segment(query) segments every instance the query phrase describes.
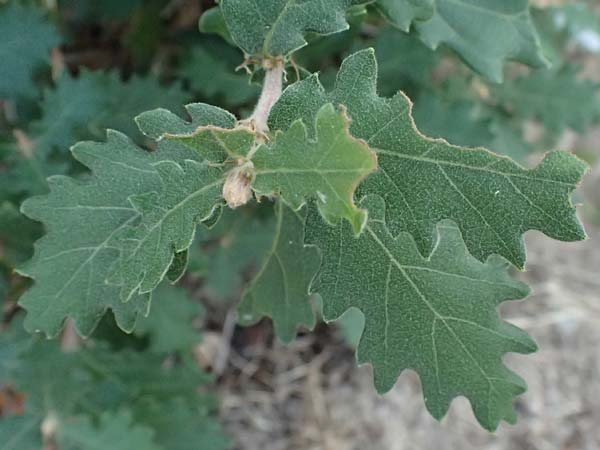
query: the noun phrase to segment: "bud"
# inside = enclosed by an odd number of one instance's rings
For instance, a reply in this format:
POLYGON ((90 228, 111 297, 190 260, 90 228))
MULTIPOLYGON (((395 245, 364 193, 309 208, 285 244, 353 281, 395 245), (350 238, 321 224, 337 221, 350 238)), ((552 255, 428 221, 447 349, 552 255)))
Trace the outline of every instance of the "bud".
POLYGON ((228 174, 223 189, 223 197, 230 208, 234 209, 244 205, 250 201, 252 197, 252 191, 251 187, 254 176, 251 163, 234 168, 228 174))

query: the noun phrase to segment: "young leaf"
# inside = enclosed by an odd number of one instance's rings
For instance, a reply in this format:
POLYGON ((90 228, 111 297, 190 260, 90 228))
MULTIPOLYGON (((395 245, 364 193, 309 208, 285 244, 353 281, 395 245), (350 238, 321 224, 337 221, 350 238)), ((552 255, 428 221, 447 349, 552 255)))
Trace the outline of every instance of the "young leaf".
POLYGON ((240 323, 244 325, 254 324, 264 316, 272 317, 277 336, 284 342, 289 343, 295 338, 297 327, 302 326, 312 329, 315 324, 315 317, 309 298, 309 287, 319 268, 320 262, 320 253, 316 247, 304 245, 304 232, 305 210, 294 211, 279 201, 276 205, 276 216, 277 220, 276 231, 271 249, 266 257, 262 268, 245 294, 239 308, 240 323))
POLYGON ((300 2, 293 0, 262 0, 258 2, 254 0, 222 0, 220 6, 225 22, 235 43, 248 55, 262 57, 272 57, 285 56, 305 46, 306 42, 305 37, 307 33, 312 32, 325 35, 345 31, 349 26, 346 20, 346 10, 352 6, 369 3, 373 0, 330 0, 326 2, 319 0, 307 0, 300 2))
POLYGON ((202 127, 189 134, 167 135, 163 138, 183 144, 212 163, 222 163, 226 161, 251 160, 248 170, 253 179, 252 188, 257 194, 268 196, 279 194, 293 209, 298 209, 311 197, 316 197, 321 211, 327 220, 334 222, 341 217, 348 219, 353 225, 355 231, 359 233, 366 219, 366 212, 358 209, 354 204, 354 192, 359 183, 376 168, 376 156, 364 143, 349 134, 349 120, 345 115, 336 111, 332 105, 325 105, 316 115, 314 125, 316 132, 315 139, 309 139, 305 125, 298 120, 284 133, 276 133, 273 140, 256 148, 256 134, 244 128, 234 130, 211 127, 202 127))
POLYGON ((0 47, 0 57, 2 61, 0 68, 0 98, 14 98, 20 96, 35 97, 36 91, 33 76, 37 70, 49 65, 50 57, 50 50, 60 42, 60 38, 56 29, 44 16, 43 9, 30 6, 24 6, 13 0, 8 2, 8 5, 0 6, 0 28, 1 32, 0 47))
POLYGON ((148 336, 150 340, 150 349, 158 353, 168 353, 181 350, 189 350, 200 341, 200 334, 194 329, 192 321, 204 312, 201 304, 192 300, 184 289, 171 286, 164 283, 153 293, 153 306, 151 314, 147 317, 140 319, 136 325, 135 334, 141 336, 148 336))
POLYGON ((305 126, 300 120, 296 121, 284 132, 277 133, 273 144, 259 148, 252 160, 255 168, 256 178, 252 186, 258 194, 265 195, 279 194, 293 208, 297 210, 311 197, 316 197, 320 211, 328 221, 335 222, 341 217, 349 220, 357 234, 361 231, 366 220, 367 212, 357 208, 354 202, 354 192, 362 180, 376 169, 377 165, 376 157, 366 144, 350 135, 348 117, 336 111, 333 105, 329 104, 322 107, 316 114, 315 131, 315 140, 310 140, 305 126))
POLYGON ((110 448, 116 450, 130 450, 134 449, 159 450, 163 448, 156 445, 153 438, 154 434, 153 430, 147 427, 133 423, 131 413, 126 410, 121 410, 115 413, 106 412, 101 415, 97 425, 93 424, 89 417, 85 416, 76 417, 72 420, 61 422, 56 433, 57 442, 62 450, 86 450, 110 448))
POLYGON ((255 145, 256 137, 255 133, 246 128, 230 129, 211 126, 207 126, 198 128, 191 133, 165 135, 163 138, 180 143, 196 153, 209 162, 219 164, 229 160, 233 161, 246 158, 255 145))
POLYGON ((18 271, 35 280, 34 286, 20 298, 20 304, 28 313, 24 324, 29 331, 40 330, 51 336, 58 334, 66 317, 71 317, 82 335, 89 335, 108 307, 112 309, 119 325, 131 332, 138 314, 146 314, 149 305, 147 296, 138 296, 126 305, 119 301, 118 289, 105 283, 110 269, 120 253, 110 243, 118 232, 136 219, 137 213, 128 201, 129 196, 155 190, 160 181, 150 165, 152 155, 136 147, 126 136, 116 132, 109 132, 107 143, 81 143, 74 147, 72 156, 92 170, 94 176, 87 182, 81 183, 66 177, 49 178, 50 192, 47 196, 29 199, 23 204, 22 211, 29 217, 44 223, 48 234, 36 244, 34 257, 18 271))
POLYGON ((535 343, 523 331, 499 319, 496 309, 501 302, 524 298, 529 292, 526 286, 510 278, 506 271, 508 265, 496 257, 483 264, 471 257, 467 252, 456 227, 452 225, 438 225, 439 241, 432 255, 426 259, 420 255, 411 236, 404 232, 394 239, 387 230, 384 220, 384 204, 382 198, 369 198, 365 205, 370 211, 369 221, 361 237, 355 238, 345 222, 334 228, 324 223, 317 213, 310 213, 307 223, 307 241, 322 249, 324 257, 322 269, 311 291, 322 295, 325 321, 335 320, 351 307, 359 308, 365 316, 365 328, 358 350, 358 362, 373 364, 377 391, 385 392, 392 388, 403 369, 413 369, 421 376, 426 406, 433 416, 440 419, 445 415, 453 398, 463 395, 469 399, 479 422, 488 430, 494 430, 501 420, 514 421, 516 417, 512 404, 513 397, 526 389, 524 382, 502 364, 502 358, 506 352, 530 353, 536 349, 535 343))
POLYGON ((223 178, 221 169, 191 160, 184 160, 180 165, 174 161, 164 160, 153 165, 162 182, 161 194, 154 192, 131 196, 129 200, 142 219, 140 224, 131 223, 114 234, 111 243, 121 249, 121 255, 109 278, 109 283, 121 286, 121 300, 126 302, 137 293, 143 294, 152 292, 165 277, 174 260, 175 253, 186 251, 192 244, 196 225, 210 217, 222 199, 223 178))
POLYGON ((401 92, 389 100, 376 94, 377 66, 372 50, 364 50, 347 58, 340 69, 335 89, 329 93, 325 92, 316 75, 288 87, 272 111, 269 120, 271 129, 287 130, 297 118, 302 118, 305 124, 312 124, 318 110, 327 103, 345 106, 352 121, 350 130, 353 136, 364 139, 378 155, 379 170, 359 186, 359 194, 378 194, 386 200, 386 221, 393 235, 406 231, 414 236, 419 250, 426 255, 433 250, 437 237, 435 226, 440 220, 451 219, 458 224, 468 249, 477 258, 482 261, 495 252, 521 268, 525 265, 525 250, 521 234, 535 228, 556 239, 567 241, 584 239, 586 235, 570 200, 570 195, 576 188, 587 168, 586 164, 571 154, 559 152, 550 153, 539 166, 531 170, 525 170, 510 160, 481 149, 466 149, 450 145, 446 141, 427 138, 416 129, 411 114, 412 102, 401 92))
POLYGON ((495 82, 501 82, 503 66, 506 60, 517 60, 535 67, 542 67, 547 65, 540 42, 529 12, 529 0, 504 0, 500 2, 468 0, 461 1, 449 0, 377 0, 379 7, 391 21, 405 31, 408 31, 411 21, 424 43, 434 50, 441 44, 445 44, 452 48, 473 68, 495 82))

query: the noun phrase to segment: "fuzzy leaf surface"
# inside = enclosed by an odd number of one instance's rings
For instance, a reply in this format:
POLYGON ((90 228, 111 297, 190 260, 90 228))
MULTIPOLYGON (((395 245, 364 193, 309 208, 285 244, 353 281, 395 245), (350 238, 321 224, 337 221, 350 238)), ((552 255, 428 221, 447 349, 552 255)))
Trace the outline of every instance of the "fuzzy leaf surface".
POLYGON ((175 258, 175 254, 187 250, 193 242, 196 225, 209 218, 221 200, 223 183, 222 170, 193 160, 185 160, 179 164, 175 161, 165 160, 154 164, 162 183, 161 193, 153 192, 130 197, 130 202, 142 218, 141 224, 133 224, 120 230, 113 238, 114 244, 121 249, 121 255, 109 278, 109 282, 121 286, 121 299, 126 302, 137 293, 143 294, 153 291, 165 277, 175 258))
POLYGON ((44 224, 48 233, 36 243, 34 257, 20 269, 20 273, 34 279, 35 285, 22 296, 19 303, 28 312, 24 325, 29 331, 40 330, 51 336, 58 334, 66 317, 72 317, 81 335, 89 335, 107 309, 111 307, 120 326, 126 330, 132 330, 138 314, 146 314, 149 304, 147 296, 138 296, 126 304, 119 302, 118 289, 105 283, 110 269, 120 252, 110 244, 117 232, 136 219, 137 213, 128 201, 128 196, 154 190, 160 181, 150 165, 151 155, 136 146, 125 136, 116 132, 110 132, 106 143, 82 143, 73 148, 73 157, 92 170, 93 175, 88 182, 81 183, 68 177, 53 177, 49 179, 50 191, 48 195, 27 200, 21 209, 27 216, 44 224))
POLYGON ((409 30, 411 22, 425 44, 434 49, 444 43, 453 49, 474 69, 495 82, 501 82, 504 63, 508 60, 517 60, 535 67, 542 67, 547 65, 536 30, 529 12, 529 0, 505 0, 501 2, 489 0, 378 0, 378 6, 391 22, 405 31, 409 30))
POLYGON ((349 220, 357 234, 361 231, 366 219, 366 211, 360 210, 354 203, 354 192, 361 181, 377 168, 377 160, 375 155, 364 142, 354 138, 349 132, 349 119, 336 111, 332 104, 327 104, 316 113, 315 140, 309 139, 306 126, 300 121, 296 121, 284 132, 276 134, 273 144, 259 149, 253 159, 256 175, 253 187, 256 192, 263 195, 279 194, 293 209, 298 209, 311 197, 316 198, 320 211, 328 221, 334 222, 341 217, 349 220))
POLYGON ((294 211, 280 201, 276 205, 276 228, 272 246, 267 255, 260 271, 245 294, 239 308, 240 324, 249 325, 256 323, 265 315, 272 318, 277 336, 284 342, 289 343, 295 338, 298 326, 304 326, 312 330, 315 324, 315 316, 309 298, 309 287, 319 269, 320 261, 320 252, 316 247, 304 245, 304 226, 306 210, 294 211))
POLYGON ((372 50, 364 50, 347 58, 340 69, 335 88, 329 93, 322 87, 316 75, 289 87, 273 109, 269 120, 271 129, 287 130, 296 119, 302 118, 305 124, 313 123, 317 111, 325 104, 344 105, 352 121, 350 131, 353 136, 365 140, 378 156, 379 170, 360 185, 358 195, 377 194, 386 200, 386 222, 394 236, 405 230, 414 236, 419 250, 425 255, 431 253, 437 240, 436 225, 440 220, 451 219, 457 223, 470 253, 483 262, 490 254, 499 254, 520 268, 524 266, 526 258, 522 234, 528 230, 536 229, 553 238, 565 241, 582 240, 586 236, 570 198, 588 166, 570 153, 556 152, 548 154, 542 163, 534 169, 526 170, 512 161, 481 149, 466 149, 450 145, 446 141, 427 138, 416 129, 411 113, 412 103, 402 92, 390 99, 379 97, 376 92, 377 66, 372 50))
POLYGON ((346 18, 346 10, 352 6, 370 3, 373 0, 330 0, 326 2, 319 0, 307 0, 303 1, 291 0, 224 0, 219 4, 225 21, 234 41, 245 53, 255 56, 274 57, 285 56, 305 46, 306 42, 305 37, 307 33, 312 32, 325 35, 343 31, 349 28, 346 18))
MULTIPOLYGON (((53 337, 59 332, 66 317, 72 317, 80 334, 89 335, 107 309, 113 309, 118 323, 125 331, 132 331, 138 314, 147 315, 150 300, 147 295, 133 296, 127 304, 119 300, 119 288, 106 282, 120 255, 120 247, 116 238, 138 220, 139 213, 129 198, 162 190, 162 181, 154 164, 164 159, 162 155, 192 161, 201 157, 174 142, 160 141, 157 152, 149 153, 136 146, 125 135, 109 130, 107 143, 80 143, 73 150, 74 158, 92 170, 92 176, 82 182, 66 177, 54 177, 49 180, 50 192, 47 196, 35 197, 25 202, 22 209, 27 216, 44 224, 48 233, 36 245, 34 257, 19 271, 24 275, 34 279, 36 284, 21 298, 20 303, 28 312, 25 325, 29 331, 40 330, 53 337)), ((228 116, 220 109, 203 105, 191 105, 186 108, 192 119, 188 126, 195 128, 213 123, 223 127, 228 116)), ((180 130, 180 122, 157 122, 152 112, 139 119, 140 128, 150 137, 180 130)))
POLYGON ((362 235, 356 239, 345 222, 333 227, 324 223, 317 213, 309 214, 307 225, 307 242, 317 245, 324 253, 323 267, 311 291, 322 295, 324 316, 327 321, 335 320, 350 308, 358 308, 365 316, 365 328, 357 352, 359 362, 373 364, 377 391, 382 392, 390 391, 403 369, 413 369, 420 375, 427 409, 439 420, 445 415, 453 398, 461 395, 468 398, 479 422, 488 430, 494 430, 502 419, 513 423, 517 416, 512 405, 513 397, 522 393, 527 388, 522 380, 503 365, 502 358, 506 352, 530 353, 536 349, 535 343, 523 331, 499 319, 496 309, 501 302, 524 298, 529 292, 527 286, 510 278, 507 273, 508 264, 496 257, 483 264, 469 255, 456 227, 450 224, 438 225, 439 242, 429 259, 420 255, 411 236, 404 232, 394 239, 385 225, 383 199, 375 197, 367 199, 370 218, 362 235))

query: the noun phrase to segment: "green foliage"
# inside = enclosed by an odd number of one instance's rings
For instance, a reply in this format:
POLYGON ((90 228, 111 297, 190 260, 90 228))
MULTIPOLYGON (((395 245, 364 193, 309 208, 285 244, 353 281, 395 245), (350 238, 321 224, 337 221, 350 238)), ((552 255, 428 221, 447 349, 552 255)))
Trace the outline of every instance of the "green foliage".
POLYGON ((47 237, 37 243, 34 258, 19 269, 21 273, 36 280, 35 286, 21 298, 20 303, 28 312, 25 326, 31 331, 43 331, 55 337, 61 329, 66 316, 73 318, 81 335, 89 335, 108 307, 112 308, 120 326, 129 331, 133 329, 138 314, 147 314, 149 301, 148 296, 140 296, 125 304, 120 301, 118 295, 119 289, 106 283, 111 267, 119 257, 119 252, 110 246, 114 236, 122 229, 137 218, 137 212, 129 202, 128 197, 151 190, 160 182, 158 176, 150 164, 152 156, 137 147, 123 135, 116 132, 110 132, 106 144, 79 143, 73 150, 73 156, 92 170, 93 176, 84 185, 64 176, 49 178, 50 192, 47 196, 33 198, 24 203, 22 210, 28 217, 43 222, 47 231, 47 237), (150 175, 140 180, 139 174, 150 175), (81 224, 94 224, 87 228, 81 224))
POLYGON ((34 415, 27 414, 19 416, 4 417, 0 423, 0 442, 2 442, 2 450, 35 450, 40 447, 41 439, 41 433, 40 431, 41 419, 34 415))
POLYGON ((216 420, 212 381, 196 364, 193 351, 202 340, 202 326, 216 327, 239 296, 238 319, 241 325, 257 324, 264 316, 271 317, 277 338, 288 344, 300 328, 313 329, 321 308, 324 321, 336 321, 361 362, 373 364, 377 391, 388 391, 404 369, 414 369, 421 377, 427 409, 440 420, 456 396, 467 396, 482 427, 493 431, 502 420, 515 422, 514 398, 525 390, 525 383, 502 363, 505 354, 534 352, 535 344, 524 332, 502 320, 496 308, 503 302, 525 298, 528 287, 510 277, 510 265, 526 268, 523 234, 530 229, 567 242, 586 238, 571 198, 588 166, 571 153, 550 151, 536 167, 527 169, 507 157, 528 165, 530 153, 552 150, 565 128, 583 132, 599 120, 598 84, 586 80, 571 56, 593 50, 600 23, 594 10, 576 4, 535 10, 531 19, 528 1, 373 0, 295 1, 221 0, 215 8, 201 11, 203 2, 59 0, 57 8, 39 2, 14 0, 0 6, 0 51, 4 62, 0 74, 0 134, 0 300, 5 312, 0 330, 0 383, 25 394, 25 415, 0 417, 0 448, 21 450, 49 445, 62 449, 126 448, 130 450, 221 450, 229 447, 216 420), (512 59, 539 69, 549 58, 556 65, 550 70, 530 70, 505 64, 512 59), (534 119, 544 124, 537 141, 524 131, 534 119), (30 337, 22 328, 54 338, 62 334, 62 342, 30 337), (61 42, 67 42, 54 53, 50 78, 48 53, 61 42), (199 30, 221 36, 196 36, 196 18, 201 14, 199 30), (208 101, 233 111, 202 103, 181 106, 191 100, 208 101), (457 55, 483 77, 461 64, 457 55), (72 330, 89 339, 77 341, 72 330))
POLYGON ((346 20, 346 10, 351 6, 369 3, 371 0, 330 0, 327 4, 319 0, 308 0, 298 4, 294 1, 288 0, 265 0, 258 3, 253 0, 222 0, 220 6, 224 20, 234 42, 248 55, 270 57, 285 56, 305 46, 306 42, 305 38, 307 33, 332 34, 345 30, 349 26, 346 20))
POLYGON ((194 328, 192 324, 203 312, 202 306, 198 303, 193 302, 184 289, 174 287, 164 284, 155 291, 153 298, 153 313, 147 317, 141 319, 136 325, 135 335, 149 337, 150 343, 150 350, 160 353, 170 353, 181 350, 189 350, 201 340, 200 335, 194 328))
POLYGON ((369 201, 370 220, 360 239, 354 239, 350 230, 343 223, 336 227, 327 226, 315 213, 309 216, 307 227, 307 241, 322 249, 324 257, 323 266, 313 290, 323 297, 325 320, 335 320, 351 307, 360 309, 366 317, 365 329, 358 350, 358 363, 370 362, 374 367, 376 388, 383 393, 392 388, 402 370, 412 368, 420 374, 427 407, 434 417, 443 418, 454 396, 463 395, 469 399, 480 424, 493 431, 503 419, 513 422, 516 418, 511 399, 525 390, 524 382, 502 366, 502 355, 507 352, 529 353, 535 350, 535 344, 525 333, 506 323, 501 322, 495 314, 497 305, 506 300, 521 299, 529 293, 526 286, 510 279, 503 270, 507 265, 496 260, 483 264, 468 255, 456 226, 438 225, 439 241, 434 251, 426 260, 418 252, 413 239, 405 233, 393 239, 385 225, 383 199, 369 201), (369 261, 369 270, 364 270, 364 261, 369 261))
POLYGON ((377 164, 375 155, 365 143, 354 138, 349 132, 349 119, 335 111, 333 105, 329 104, 322 107, 315 116, 314 141, 309 140, 306 126, 300 121, 294 121, 286 131, 275 136, 273 145, 269 148, 259 147, 252 161, 255 167, 255 177, 254 188, 257 193, 263 195, 279 194, 292 208, 298 209, 305 203, 307 198, 317 198, 317 203, 320 211, 326 219, 332 222, 341 217, 350 221, 356 234, 360 233, 366 220, 367 213, 354 205, 354 192, 361 181, 376 169, 377 164))
POLYGON ((450 0, 377 0, 378 5, 391 22, 407 32, 412 24, 424 43, 434 50, 441 44, 446 44, 457 52, 470 66, 490 79, 497 82, 502 81, 503 66, 506 60, 517 60, 536 67, 548 65, 543 55, 540 41, 529 14, 529 0, 506 0, 502 2, 469 0, 458 2, 450 0))
POLYGON ((547 129, 557 133, 564 131, 565 127, 569 127, 581 133, 600 120, 600 99, 598 95, 599 86, 595 82, 577 79, 577 67, 569 66, 555 71, 538 71, 506 83, 495 88, 496 96, 506 108, 513 112, 515 116, 523 120, 533 118, 539 119, 547 129))
POLYGON ((320 263, 320 252, 315 246, 304 246, 304 233, 305 211, 295 212, 280 201, 276 205, 276 218, 277 222, 273 242, 260 271, 245 294, 239 307, 240 323, 248 325, 255 323, 265 316, 272 317, 276 333, 281 340, 288 343, 294 339, 298 326, 304 326, 311 330, 315 324, 315 316, 309 300, 309 289, 312 281, 319 269, 320 263))
POLYGON ((202 277, 204 286, 210 296, 222 300, 228 299, 240 293, 247 273, 257 269, 272 245, 275 228, 275 221, 273 216, 265 213, 265 208, 258 209, 250 208, 235 210, 225 208, 217 224, 210 228, 202 228, 198 233, 197 241, 190 249, 189 272, 195 277, 202 277))
POLYGON ((52 48, 60 43, 60 39, 56 29, 45 17, 44 11, 34 6, 23 6, 16 0, 9 0, 7 5, 0 5, 0 58, 3 62, 0 66, 0 98, 35 97, 37 92, 33 77, 41 69, 49 67, 49 55, 52 48))
POLYGON ((521 234, 530 229, 537 229, 554 238, 564 240, 580 240, 586 238, 582 226, 576 216, 570 197, 587 168, 585 163, 567 153, 552 153, 535 169, 528 171, 512 162, 484 150, 467 150, 425 137, 414 126, 410 101, 402 92, 389 100, 376 95, 377 66, 372 50, 366 50, 349 57, 342 65, 334 91, 326 93, 317 76, 313 76, 287 89, 270 116, 271 127, 283 130, 290 126, 290 119, 300 116, 309 124, 322 104, 331 103, 344 105, 352 119, 351 134, 365 140, 378 156, 379 170, 360 187, 361 194, 378 194, 386 200, 386 222, 393 235, 406 231, 414 236, 419 250, 425 255, 430 254, 437 240, 435 226, 441 219, 452 219, 458 224, 468 249, 476 258, 483 260, 496 252, 521 269, 525 263, 525 251, 521 234))
MULTIPOLYGON (((10 435, 8 449, 41 448, 40 424, 43 420, 50 439, 66 449, 93 449, 119 445, 129 450, 168 449, 220 450, 229 447, 214 417, 214 399, 209 395, 199 393, 198 388, 210 382, 210 377, 198 370, 188 359, 166 368, 162 356, 152 353, 128 350, 112 351, 102 342, 84 343, 82 348, 63 353, 57 343, 34 339, 25 341, 18 333, 5 337, 5 345, 17 348, 8 371, 2 374, 3 381, 9 382, 14 388, 28 392, 27 405, 28 415, 11 417, 0 421, 0 436, 10 435), (174 415, 165 419, 165 410, 174 415), (181 438, 188 440, 184 445, 181 438)), ((151 335, 150 346, 162 342, 162 337, 151 335)), ((174 295, 165 291, 165 297, 174 295)))
POLYGON ((132 425, 131 413, 124 410, 114 414, 108 413, 102 414, 98 426, 94 425, 87 416, 79 417, 61 426, 57 434, 57 441, 61 448, 67 450, 91 450, 109 447, 118 450, 143 449, 152 450, 161 450, 153 443, 153 431, 147 427, 132 425))
MULTIPOLYGON (((235 107, 246 104, 257 97, 259 93, 259 87, 250 83, 248 75, 234 72, 236 66, 241 59, 241 55, 230 47, 217 42, 212 42, 208 45, 194 47, 186 55, 182 64, 181 74, 188 80, 193 91, 198 92, 202 97, 229 107, 235 107), (227 58, 228 54, 232 57, 227 58)), ((170 107, 167 103, 161 106, 170 107)))
POLYGON ((173 263, 174 253, 184 252, 192 245, 196 225, 210 218, 220 201, 223 184, 222 171, 206 164, 193 161, 185 161, 180 165, 173 161, 164 160, 154 165, 162 183, 161 194, 151 193, 128 197, 132 205, 142 219, 140 223, 133 223, 124 227, 111 237, 116 247, 121 249, 121 255, 110 276, 108 282, 121 287, 121 300, 126 303, 137 294, 146 294, 152 292, 162 280, 173 263))
POLYGON ((133 118, 143 112, 159 107, 178 109, 192 97, 177 84, 164 88, 157 78, 151 75, 143 77, 135 76, 124 82, 117 72, 98 72, 84 71, 75 78, 65 73, 57 82, 55 89, 46 91, 41 107, 42 111, 42 119, 33 124, 31 132, 35 141, 36 151, 46 154, 53 150, 63 152, 76 142, 87 139, 102 139, 107 128, 123 132, 138 142, 143 142, 143 137, 136 127, 133 118))

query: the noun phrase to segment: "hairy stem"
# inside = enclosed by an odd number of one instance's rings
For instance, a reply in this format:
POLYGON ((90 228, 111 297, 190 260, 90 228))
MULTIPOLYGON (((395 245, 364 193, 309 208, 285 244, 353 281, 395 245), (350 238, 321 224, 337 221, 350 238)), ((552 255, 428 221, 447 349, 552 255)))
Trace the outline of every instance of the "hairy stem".
POLYGON ((265 133, 269 130, 267 123, 271 109, 281 96, 283 88, 284 64, 283 60, 269 60, 265 62, 265 78, 261 95, 254 111, 250 119, 258 132, 265 133))

